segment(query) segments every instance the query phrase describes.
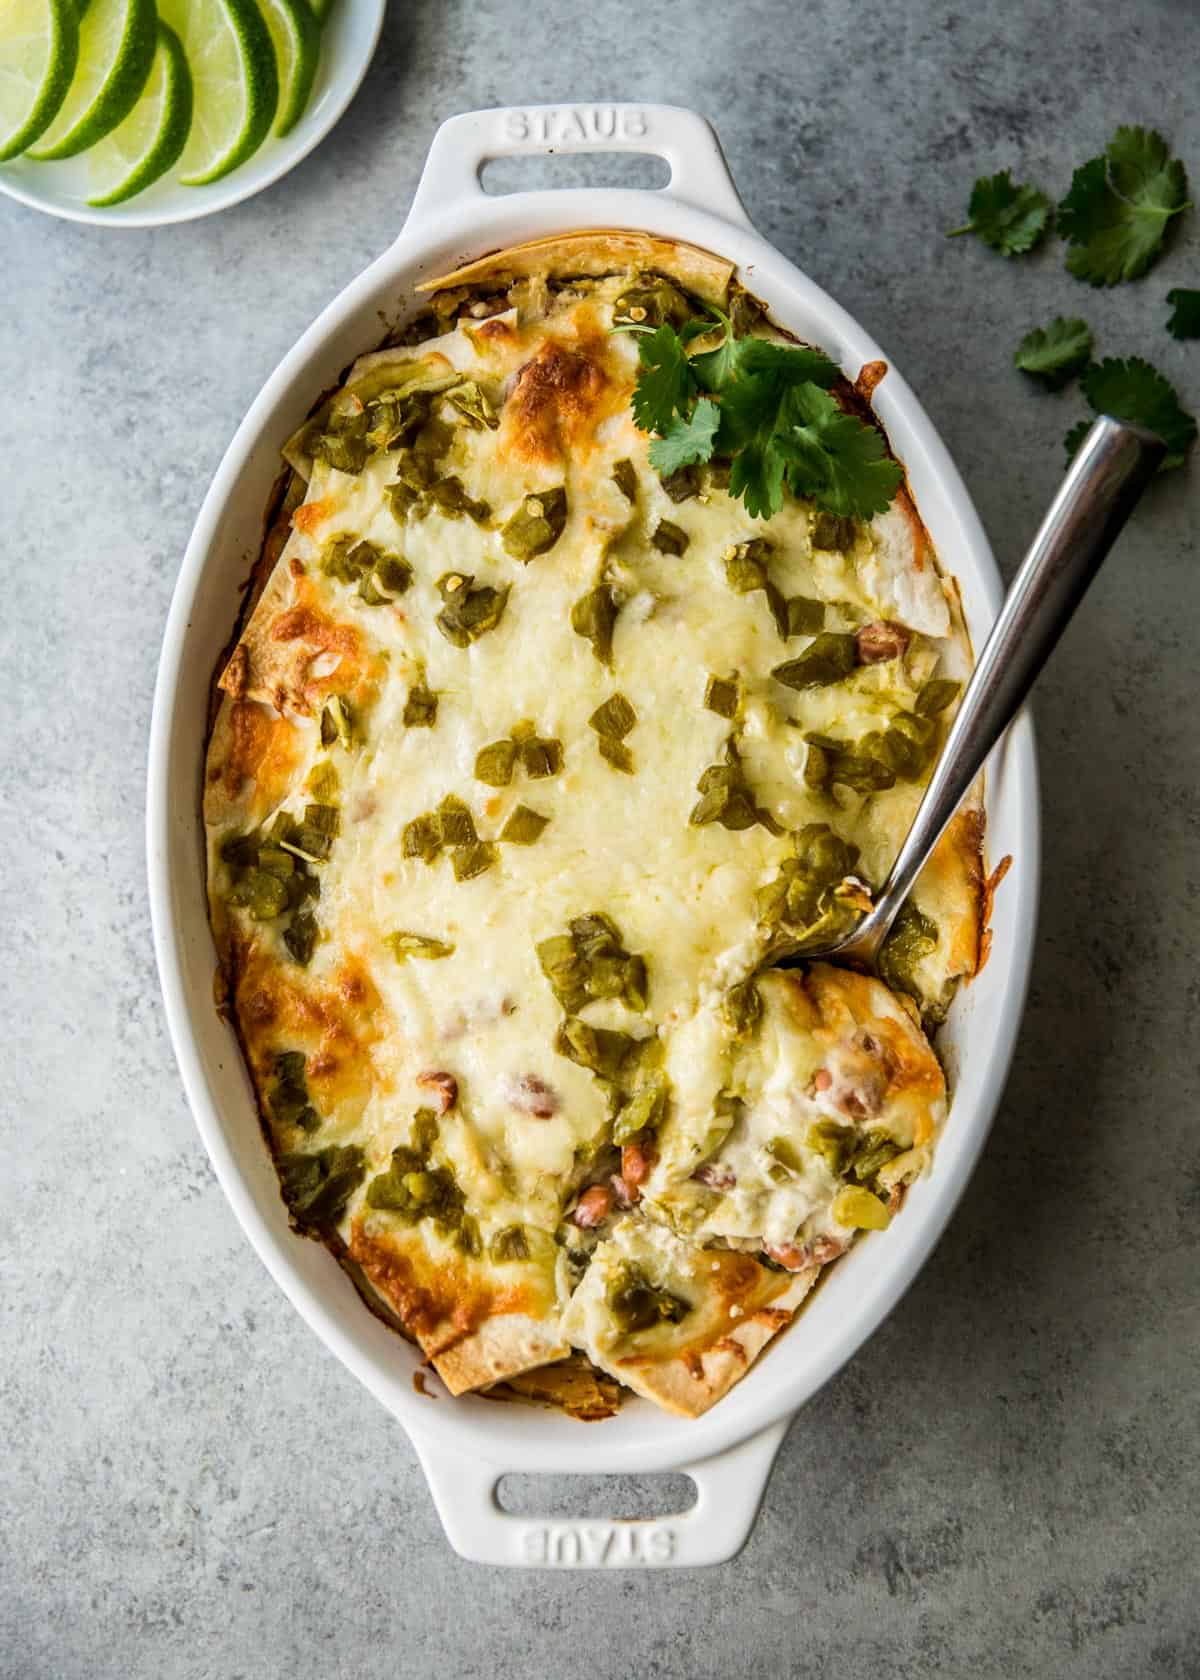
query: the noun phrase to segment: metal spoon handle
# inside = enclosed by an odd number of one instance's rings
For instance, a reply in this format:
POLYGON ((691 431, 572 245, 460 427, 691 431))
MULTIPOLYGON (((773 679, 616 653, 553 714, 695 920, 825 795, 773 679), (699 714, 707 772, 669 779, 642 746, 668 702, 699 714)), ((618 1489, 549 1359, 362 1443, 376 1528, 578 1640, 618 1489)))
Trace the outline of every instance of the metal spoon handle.
POLYGON ((910 829, 869 918, 878 943, 907 897, 925 862, 1002 734, 1015 716, 1167 450, 1159 437, 1104 415, 1092 425, 1030 547, 980 657, 910 829))

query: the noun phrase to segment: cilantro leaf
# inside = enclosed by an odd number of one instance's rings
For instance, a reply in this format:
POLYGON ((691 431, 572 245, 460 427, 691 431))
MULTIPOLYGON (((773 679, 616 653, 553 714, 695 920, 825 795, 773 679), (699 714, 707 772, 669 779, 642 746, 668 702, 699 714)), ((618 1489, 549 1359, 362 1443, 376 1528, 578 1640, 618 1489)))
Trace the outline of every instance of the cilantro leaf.
POLYGON ((882 433, 842 410, 832 396, 813 383, 794 386, 784 398, 781 428, 774 441, 776 449, 787 459, 787 481, 794 495, 809 497, 820 507, 836 515, 864 518, 886 511, 903 479, 902 467, 888 456, 882 433))
POLYGON ((706 462, 711 458, 720 421, 720 409, 710 398, 704 397, 697 402, 690 419, 676 419, 663 434, 652 441, 649 451, 649 463, 661 476, 667 476, 684 466, 706 462))
POLYGON ((1173 387, 1158 371, 1141 358, 1132 357, 1125 359, 1110 358, 1090 366, 1083 377, 1084 393, 1094 410, 1145 427, 1161 436, 1168 446, 1168 452, 1160 470, 1180 466, 1197 433, 1196 419, 1183 408, 1173 387))
POLYGON ((695 382, 683 342, 668 324, 664 324, 651 333, 638 335, 638 345, 641 368, 632 399, 632 411, 637 424, 643 431, 667 433, 677 413, 685 417, 695 390, 695 382))
POLYGON ((1085 419, 1078 422, 1068 433, 1064 439, 1064 446, 1066 451, 1068 464, 1073 460, 1084 440, 1092 424, 1090 420, 1085 419))
POLYGON ((949 231, 947 238, 972 232, 989 246, 1007 257, 1023 254, 1033 249, 1048 230, 1052 205, 1048 197, 1035 187, 1013 183, 1008 169, 989 177, 980 177, 975 184, 968 204, 968 220, 963 226, 949 231))
POLYGON ((650 446, 650 464, 664 476, 718 454, 730 457, 730 494, 743 499, 750 516, 767 518, 781 510, 785 487, 836 514, 866 517, 887 508, 904 474, 887 455, 885 442, 877 429, 843 410, 828 392, 840 377, 836 364, 820 350, 752 337, 737 338, 729 319, 722 315, 685 336, 666 325, 638 337, 641 368, 633 398, 633 415, 641 430, 657 433, 650 446), (722 327, 720 343, 689 358, 685 343, 722 327))
POLYGON ((1165 140, 1154 130, 1120 126, 1102 156, 1089 160, 1075 171, 1069 191, 1059 207, 1059 227, 1071 246, 1066 265, 1072 275, 1095 286, 1110 286, 1139 277, 1149 269, 1161 253, 1170 219, 1187 207, 1187 177, 1182 161, 1170 158, 1165 140))
POLYGON ((1167 295, 1166 301, 1173 307, 1174 312, 1166 325, 1168 332, 1178 340, 1200 338, 1200 291, 1174 287, 1167 295))
POLYGON ((1057 317, 1048 327, 1033 330, 1023 339, 1014 355, 1014 366, 1037 379, 1049 390, 1059 390, 1087 365, 1092 350, 1092 336, 1087 324, 1082 319, 1057 317))

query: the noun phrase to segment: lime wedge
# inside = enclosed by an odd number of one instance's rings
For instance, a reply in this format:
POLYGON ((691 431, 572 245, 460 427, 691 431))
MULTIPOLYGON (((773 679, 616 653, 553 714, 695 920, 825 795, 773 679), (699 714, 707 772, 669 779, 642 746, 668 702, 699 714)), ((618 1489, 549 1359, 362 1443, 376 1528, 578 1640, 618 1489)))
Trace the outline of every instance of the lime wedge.
POLYGON ((333 9, 336 0, 311 0, 311 8, 319 24, 323 25, 333 9))
POLYGON ((91 0, 79 23, 79 50, 77 66, 67 96, 53 122, 27 155, 40 160, 68 157, 87 149, 118 125, 131 110, 146 83, 154 57, 157 38, 155 0, 91 0))
POLYGON ((268 135, 278 102, 278 78, 270 33, 254 0, 162 0, 161 15, 180 34, 191 70, 194 92, 192 130, 182 159, 180 178, 185 185, 198 186, 220 179, 249 158, 268 135))
POLYGON ((54 119, 69 90, 78 58, 79 28, 73 0, 7 0, 0 8, 0 160, 12 158, 36 141, 54 119))
POLYGON ((301 116, 308 102, 319 61, 320 49, 320 27, 307 0, 259 0, 259 5, 270 32, 275 51, 280 84, 279 105, 274 127, 275 134, 281 137, 289 133, 301 116))
POLYGON ((95 193, 87 202, 97 208, 122 203, 148 187, 180 158, 191 128, 193 97, 191 76, 182 46, 174 31, 160 21, 155 59, 145 90, 130 115, 88 153, 89 174, 95 193))

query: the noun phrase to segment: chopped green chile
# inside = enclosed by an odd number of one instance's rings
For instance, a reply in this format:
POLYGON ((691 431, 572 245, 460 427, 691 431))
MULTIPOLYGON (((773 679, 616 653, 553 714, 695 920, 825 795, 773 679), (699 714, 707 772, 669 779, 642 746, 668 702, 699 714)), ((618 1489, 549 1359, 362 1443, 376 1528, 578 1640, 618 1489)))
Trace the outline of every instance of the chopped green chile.
POLYGON ((798 929, 809 929, 828 913, 833 905, 832 890, 855 869, 859 855, 858 846, 843 840, 825 824, 807 824, 793 836, 793 857, 783 859, 777 876, 756 893, 758 921, 772 928, 785 924, 798 929))
POLYGON ((371 450, 368 438, 371 422, 367 411, 355 396, 342 392, 330 405, 323 421, 315 421, 308 429, 305 441, 310 454, 336 470, 355 475, 363 470, 371 450))
POLYGON ((848 1129, 828 1120, 813 1122, 807 1129, 806 1138, 807 1147, 825 1160, 834 1177, 842 1177, 854 1146, 854 1136, 848 1129))
POLYGON ((549 551, 557 542, 565 526, 568 512, 568 504, 565 490, 562 486, 526 495, 521 504, 502 529, 502 542, 506 552, 524 563, 549 551))
POLYGON ((790 1174, 802 1175, 805 1169, 803 1160, 793 1142, 784 1136, 775 1136, 769 1140, 765 1146, 767 1154, 790 1174))
POLYGON ((936 949, 939 939, 938 925, 924 914, 910 898, 903 906, 880 952, 878 963, 878 975, 890 989, 904 993, 921 1002, 921 994, 916 978, 916 971, 922 961, 936 949))
POLYGON ((403 725, 408 728, 431 728, 436 724, 438 709, 438 694, 428 688, 423 680, 418 680, 409 691, 406 699, 402 717, 403 725))
POLYGON ((640 1077, 636 1087, 628 1099, 619 1110, 612 1126, 612 1143, 620 1147, 646 1132, 656 1131, 664 1118, 669 1097, 669 1084, 666 1075, 659 1073, 640 1077))
POLYGON ((487 586, 474 587, 473 575, 452 572, 442 575, 437 586, 444 605, 434 620, 444 637, 456 647, 465 648, 498 625, 503 615, 510 589, 508 585, 498 589, 487 586))
POLYGON ((546 939, 537 945, 538 960, 560 1004, 568 1015, 575 1015, 590 999, 619 997, 631 1010, 645 1010, 647 999, 647 972, 644 957, 625 950, 618 927, 605 913, 595 912, 571 919, 568 934, 546 939))
POLYGON ((308 778, 308 790, 315 799, 331 804, 340 790, 340 778, 335 765, 330 760, 321 760, 313 766, 308 778))
POLYGON ((627 775, 633 775, 635 771, 635 763, 632 752, 622 742, 611 737, 601 735, 598 740, 598 749, 601 756, 613 769, 627 775))
POLYGON ((454 475, 448 475, 434 480, 427 492, 430 502, 446 517, 456 519, 465 515, 478 525, 486 525, 491 517, 492 509, 486 501, 472 499, 466 490, 460 478, 454 475))
POLYGON ((433 813, 425 813, 406 824, 402 834, 402 855, 407 858, 420 857, 427 865, 433 863, 443 847, 441 819, 433 813))
POLYGON ((311 1103, 306 1082, 306 1058, 302 1052, 288 1051, 277 1055, 274 1068, 275 1081, 268 1094, 273 1117, 279 1124, 293 1124, 306 1132, 314 1132, 321 1125, 321 1117, 311 1103))
POLYGON ((577 1017, 568 1017, 561 1025, 555 1040, 555 1048, 558 1053, 602 1078, 612 1081, 617 1080, 637 1041, 627 1034, 593 1026, 577 1017))
POLYGON ((853 519, 821 511, 814 515, 812 529, 812 542, 814 547, 824 550, 845 552, 852 548, 856 537, 856 531, 853 519))
POLYGON ((462 1213, 455 1235, 455 1244, 462 1253, 473 1258, 479 1258, 483 1252, 482 1238, 477 1221, 472 1216, 462 1213))
POLYGON ((452 853, 452 866, 456 881, 462 882, 475 878, 490 869, 497 859, 498 853, 494 843, 477 841, 469 844, 457 846, 452 853))
POLYGON ((631 504, 635 503, 637 498, 638 482, 637 473, 632 461, 628 458, 622 458, 614 463, 611 474, 612 478, 622 493, 631 504))
POLYGON ((768 560, 773 551, 772 546, 766 539, 757 537, 749 539, 726 550, 723 556, 726 580, 735 593, 743 594, 766 588, 768 580, 768 560))
POLYGON ((410 1130, 412 1145, 423 1157, 428 1157, 438 1139, 439 1133, 438 1115, 434 1109, 422 1106, 415 1110, 410 1130))
POLYGON ((707 679, 704 697, 705 708, 728 720, 733 720, 737 716, 740 694, 739 682, 736 673, 724 679, 710 673, 707 679))
POLYGON ((706 826, 715 822, 731 831, 742 831, 760 823, 774 834, 781 831, 770 813, 758 806, 746 781, 734 736, 730 734, 724 746, 725 763, 710 766, 703 771, 697 783, 701 798, 690 812, 688 820, 691 826, 706 826))
POLYGON ((671 521, 661 520, 650 537, 651 544, 662 553, 678 557, 683 555, 689 546, 690 538, 683 529, 671 521))
POLYGON ((397 1214, 413 1222, 429 1218, 444 1232, 458 1232, 464 1220, 464 1196, 449 1168, 429 1165, 428 1150, 419 1151, 407 1146, 398 1146, 393 1152, 388 1168, 370 1181, 366 1193, 366 1203, 371 1208, 397 1214))
POLYGON ((468 380, 446 392, 446 399, 467 424, 475 429, 496 429, 499 424, 499 416, 491 400, 475 381, 468 380))
POLYGON ((360 732, 354 710, 343 695, 330 695, 321 713, 320 734, 322 745, 328 747, 336 743, 351 751, 360 741, 360 732))
POLYGON ((856 638, 850 633, 822 632, 816 636, 806 649, 795 658, 773 668, 771 675, 784 685, 798 691, 834 684, 846 678, 857 666, 856 638))
POLYGON ((377 561, 371 576, 371 582, 389 598, 405 593, 411 585, 413 576, 412 570, 406 561, 393 554, 383 554, 377 561))
POLYGON ((311 960, 316 944, 318 933, 317 923, 311 911, 302 909, 294 914, 288 927, 283 934, 283 940, 288 952, 301 967, 307 967, 311 960))
POLYGON ((439 804, 436 814, 438 818, 442 844, 448 846, 461 846, 475 843, 478 838, 471 812, 465 803, 455 795, 446 795, 439 804))
POLYGON ((588 721, 590 727, 599 734, 621 742, 637 724, 637 715, 633 705, 618 691, 612 695, 595 710, 588 721))
POLYGON ((474 767, 474 778, 496 788, 508 787, 511 783, 518 754, 517 744, 513 740, 506 739, 487 744, 477 752, 474 767))
POLYGON ((824 603, 818 599, 801 596, 788 597, 786 602, 787 622, 787 637, 801 635, 815 635, 823 629, 825 620, 825 610, 824 603))
POLYGON ((691 317, 694 312, 683 294, 669 280, 658 278, 642 278, 625 290, 616 300, 613 307, 613 325, 657 328, 666 322, 679 326, 691 317))
POLYGON ((401 930, 387 935, 385 942, 398 961, 405 961, 411 958, 438 960, 451 956, 455 950, 455 944, 432 937, 401 930))
POLYGON ((551 819, 523 804, 518 804, 510 814, 499 835, 501 842, 523 845, 531 845, 537 841, 551 819))
POLYGON ((535 735, 521 737, 518 744, 519 755, 523 770, 532 779, 547 779, 559 774, 563 763, 563 751, 561 742, 555 738, 542 738, 535 735))
POLYGON ((919 691, 914 704, 914 711, 921 716, 931 717, 941 713, 957 700, 963 686, 960 682, 943 678, 933 678, 926 682, 919 691))
POLYGON ((763 1008, 761 997, 752 977, 730 987, 722 1001, 722 1015, 731 1032, 739 1039, 748 1038, 756 1031, 761 1021, 763 1008))
POLYGON ((336 1224, 366 1173, 366 1158, 358 1145, 333 1146, 312 1153, 298 1152, 281 1154, 276 1161, 283 1196, 293 1222, 301 1228, 323 1228, 336 1224))
POLYGON ((617 599, 612 589, 607 584, 600 584, 574 603, 571 613, 571 625, 575 633, 588 640, 597 659, 606 666, 611 665, 612 659, 614 629, 619 609, 617 599))
POLYGON ((661 487, 673 502, 678 503, 694 498, 699 493, 700 481, 699 469, 692 465, 686 465, 660 479, 661 487))
POLYGON ((704 466, 704 484, 706 491, 717 490, 728 490, 731 479, 731 460, 726 457, 715 457, 704 466))
POLYGON ((668 1290, 656 1288, 640 1267, 631 1262, 622 1262, 608 1290, 608 1305, 618 1330, 628 1336, 664 1324, 679 1324, 692 1311, 691 1303, 668 1290))
POLYGON ((235 906, 246 909, 253 920, 260 921, 271 920, 280 915, 288 908, 289 900, 287 885, 285 881, 263 869, 251 868, 240 878, 230 896, 230 902, 235 906))
POLYGON ((502 1229, 494 1234, 488 1244, 488 1256, 493 1262, 502 1263, 528 1259, 530 1250, 524 1226, 514 1225, 502 1229))
POLYGON ((903 1147, 888 1133, 880 1129, 873 1129, 856 1146, 848 1164, 848 1170, 851 1177, 861 1184, 870 1186, 881 1169, 903 1152, 903 1147))

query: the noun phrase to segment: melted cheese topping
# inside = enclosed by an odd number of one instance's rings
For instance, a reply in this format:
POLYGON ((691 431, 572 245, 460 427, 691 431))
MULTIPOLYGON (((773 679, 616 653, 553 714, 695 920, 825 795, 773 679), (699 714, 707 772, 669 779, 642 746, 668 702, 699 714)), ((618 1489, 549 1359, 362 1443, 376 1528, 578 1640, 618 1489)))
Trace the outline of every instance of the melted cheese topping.
MULTIPOLYGON (((854 1087, 867 1016, 924 1047, 908 1012, 878 985, 835 1019, 836 975, 815 1002, 779 974, 762 979, 763 1023, 747 1041, 733 1034, 721 1002, 765 955, 755 898, 791 851, 787 833, 689 824, 700 775, 720 761, 733 724, 704 707, 707 678, 737 671, 743 700, 736 735, 747 782, 780 831, 824 821, 860 848, 859 877, 882 880, 921 793, 913 781, 871 795, 812 792, 803 779, 809 731, 853 741, 909 708, 929 674, 963 676, 970 663, 964 634, 915 513, 895 507, 839 550, 815 546, 813 510, 797 501, 763 522, 717 487, 675 503, 650 469, 628 405, 638 366, 634 339, 608 331, 625 276, 557 292, 521 290, 522 308, 460 323, 430 343, 360 358, 346 388, 359 394, 470 377, 492 398, 499 423, 470 426, 444 395, 431 399, 442 446, 436 470, 489 512, 453 517, 430 507, 394 512, 395 450, 376 455, 354 474, 292 449, 310 476, 290 534, 227 670, 206 773, 210 894, 235 1012, 278 1153, 357 1146, 366 1172, 337 1222, 361 1264, 427 1348, 448 1346, 494 1314, 520 1313, 552 1326, 524 1355, 527 1366, 579 1345, 603 1351, 603 1263, 594 1262, 581 1287, 553 1237, 581 1186, 613 1171, 606 1085, 555 1048, 563 1014, 536 951, 584 914, 603 911, 648 969, 646 1007, 605 997, 578 1011, 587 1024, 659 1041, 671 1094, 645 1202, 619 1218, 612 1242, 680 1260, 681 1237, 747 1251, 832 1236, 838 1178, 803 1142, 813 1119, 847 1120, 830 1094, 854 1087), (286 948, 287 916, 257 921, 238 903, 228 838, 285 812, 300 820, 333 766, 341 826, 316 874, 318 941, 305 967, 286 948), (784 594, 822 599, 828 630, 891 619, 913 633, 904 657, 861 667, 839 684, 794 693, 769 675, 809 640, 781 641, 763 593, 735 594, 725 576, 728 549, 758 535, 771 542, 770 578, 784 594), (528 1253, 501 1264, 457 1251, 446 1232, 365 1203, 366 1186, 413 1137, 412 1115, 430 1104, 430 1073, 451 1074, 456 1096, 440 1119, 430 1164, 452 1173, 484 1250, 497 1231, 525 1227, 528 1253), (496 860, 474 879, 457 880, 448 849, 430 863, 404 853, 403 830, 449 795, 464 801, 496 860), (337 539, 366 539, 410 568, 411 587, 376 605, 321 566, 337 539), (559 773, 534 780, 519 766, 505 789, 475 779, 476 754, 525 721, 562 746, 559 773), (508 593, 499 624, 462 648, 436 627, 448 572, 508 593), (551 548, 523 565, 506 551, 502 529, 528 493, 566 489, 566 524, 551 548), (633 705, 632 775, 606 763, 588 719, 615 692, 633 705), (572 606, 604 580, 618 605, 610 666, 571 627, 572 606), (271 1091, 277 1056, 302 1052, 316 1132, 276 1113, 271 1091), (322 713, 333 695, 353 708, 355 738, 322 745, 322 713), (525 804, 547 824, 532 845, 499 842, 505 821, 525 804), (441 942, 450 955, 398 959, 387 940, 398 931, 441 942), (433 727, 405 727, 405 705, 417 684, 438 696, 433 727), (783 1179, 765 1146, 778 1135, 793 1139, 801 1165, 783 1179), (662 553, 651 539, 663 520, 686 534, 684 554, 662 553), (633 503, 611 476, 622 459, 637 469, 633 503), (737 1098, 737 1120, 714 1123, 723 1093, 737 1098), (709 1186, 690 1177, 709 1158, 709 1186)), ((975 965, 979 831, 946 842, 915 896, 940 930, 920 974, 930 1000, 975 965)), ((939 1074, 913 1106, 895 1085, 895 1053, 870 1116, 906 1150, 928 1144, 945 1102, 939 1074)))

